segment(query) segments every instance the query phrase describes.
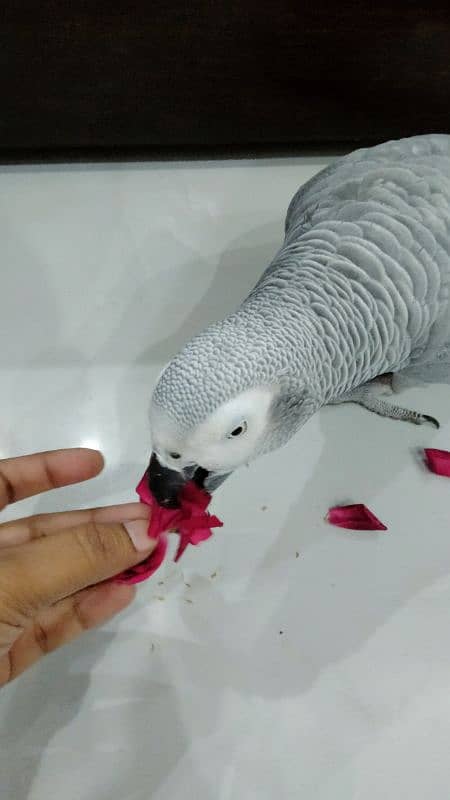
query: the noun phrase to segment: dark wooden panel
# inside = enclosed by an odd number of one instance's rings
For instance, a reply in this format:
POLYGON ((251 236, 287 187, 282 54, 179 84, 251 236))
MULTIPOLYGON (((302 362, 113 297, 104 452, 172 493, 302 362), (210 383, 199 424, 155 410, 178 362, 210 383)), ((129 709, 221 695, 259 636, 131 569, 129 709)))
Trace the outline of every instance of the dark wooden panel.
POLYGON ((340 2, 329 0, 199 0, 192 2, 177 0, 52 0, 4 0, 0 13, 0 72, 1 76, 0 159, 68 155, 130 156, 161 153, 224 151, 261 152, 338 142, 349 146, 423 131, 450 131, 450 1, 383 0, 340 2))

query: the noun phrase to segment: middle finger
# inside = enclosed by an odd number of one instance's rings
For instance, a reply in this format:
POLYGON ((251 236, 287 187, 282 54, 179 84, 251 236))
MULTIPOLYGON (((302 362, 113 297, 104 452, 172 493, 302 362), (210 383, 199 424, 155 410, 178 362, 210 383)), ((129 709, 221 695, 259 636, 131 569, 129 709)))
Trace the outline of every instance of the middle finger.
POLYGON ((41 514, 4 523, 0 525, 0 548, 20 545, 43 536, 56 534, 59 532, 87 522, 94 522, 99 524, 120 523, 125 520, 130 521, 141 519, 149 519, 150 511, 147 505, 140 503, 129 503, 91 509, 41 514))

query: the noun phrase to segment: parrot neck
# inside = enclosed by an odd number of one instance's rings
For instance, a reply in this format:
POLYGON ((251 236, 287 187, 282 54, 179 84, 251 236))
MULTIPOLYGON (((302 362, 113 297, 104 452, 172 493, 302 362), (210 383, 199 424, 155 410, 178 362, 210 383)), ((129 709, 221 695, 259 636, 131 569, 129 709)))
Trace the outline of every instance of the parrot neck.
POLYGON ((263 297, 254 295, 243 304, 233 319, 233 325, 237 324, 236 315, 240 318, 239 323, 244 325, 248 332, 248 337, 244 345, 247 352, 253 345, 251 338, 255 337, 255 350, 260 354, 254 360, 253 369, 258 372, 258 379, 260 383, 268 382, 281 384, 293 395, 300 395, 306 392, 312 407, 316 410, 328 402, 333 381, 336 377, 333 371, 332 356, 328 350, 314 313, 307 304, 299 305, 297 300, 291 304, 286 296, 283 301, 283 305, 272 303, 270 296, 263 297))
MULTIPOLYGON (((368 292, 364 281, 359 280, 361 271, 349 257, 329 252, 300 238, 296 242, 283 246, 244 304, 247 312, 265 320, 268 329, 284 355, 291 377, 309 385, 320 406, 332 402, 352 389, 392 370, 392 357, 387 348, 388 340, 386 326, 391 322, 381 301, 368 292)), ((397 368, 407 360, 407 339, 405 345, 396 355, 397 368)))

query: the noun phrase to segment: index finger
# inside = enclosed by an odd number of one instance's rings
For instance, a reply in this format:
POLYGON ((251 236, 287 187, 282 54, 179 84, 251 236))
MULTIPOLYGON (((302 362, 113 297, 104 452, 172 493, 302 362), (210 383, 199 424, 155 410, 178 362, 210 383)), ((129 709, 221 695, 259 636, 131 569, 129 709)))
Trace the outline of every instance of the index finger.
POLYGON ((92 478, 100 472, 103 466, 103 457, 98 451, 84 448, 74 448, 44 452, 15 458, 0 460, 0 510, 9 504, 39 493, 92 478))

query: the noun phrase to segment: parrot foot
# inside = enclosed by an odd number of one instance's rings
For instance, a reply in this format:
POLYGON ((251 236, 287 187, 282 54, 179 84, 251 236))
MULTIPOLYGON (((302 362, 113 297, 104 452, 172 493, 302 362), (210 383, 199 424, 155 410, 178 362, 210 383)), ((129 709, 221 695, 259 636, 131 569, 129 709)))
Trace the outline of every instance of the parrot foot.
POLYGON ((392 404, 383 401, 376 397, 364 399, 356 402, 360 405, 370 411, 380 416, 399 420, 417 425, 430 424, 439 430, 440 426, 439 421, 430 415, 424 414, 392 404))
POLYGON ((407 422, 417 425, 430 424, 439 430, 440 426, 439 421, 430 415, 424 414, 389 403, 383 400, 374 392, 372 384, 367 384, 356 389, 337 400, 338 403, 351 402, 355 403, 380 416, 407 422))

